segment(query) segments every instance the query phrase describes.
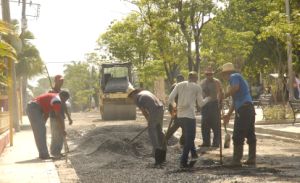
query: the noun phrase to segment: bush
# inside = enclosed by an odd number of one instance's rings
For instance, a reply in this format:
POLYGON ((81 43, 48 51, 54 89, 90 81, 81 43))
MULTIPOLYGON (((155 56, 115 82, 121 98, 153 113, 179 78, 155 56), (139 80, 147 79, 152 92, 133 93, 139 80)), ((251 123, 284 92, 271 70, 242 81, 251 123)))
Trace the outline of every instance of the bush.
POLYGON ((292 114, 293 116, 291 109, 288 108, 288 110, 285 106, 281 105, 274 105, 272 106, 266 107, 264 108, 264 112, 265 120, 275 120, 288 119, 292 118, 292 114))

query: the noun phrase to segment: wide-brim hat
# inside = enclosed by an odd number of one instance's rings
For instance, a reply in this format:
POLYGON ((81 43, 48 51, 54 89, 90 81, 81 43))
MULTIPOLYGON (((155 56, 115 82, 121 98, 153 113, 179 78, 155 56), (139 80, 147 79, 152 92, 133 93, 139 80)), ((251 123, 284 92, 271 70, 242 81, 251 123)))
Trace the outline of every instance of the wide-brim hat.
POLYGON ((214 71, 212 67, 210 66, 206 68, 204 72, 206 74, 214 74, 214 71))
POLYGON ((222 72, 221 70, 222 73, 227 72, 232 72, 236 71, 236 70, 233 64, 229 62, 225 64, 222 66, 222 72))

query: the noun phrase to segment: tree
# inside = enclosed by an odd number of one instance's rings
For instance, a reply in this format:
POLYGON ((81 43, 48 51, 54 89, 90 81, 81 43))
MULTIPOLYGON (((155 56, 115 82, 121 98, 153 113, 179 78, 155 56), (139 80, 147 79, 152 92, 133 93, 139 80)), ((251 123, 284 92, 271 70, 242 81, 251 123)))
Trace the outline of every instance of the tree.
POLYGON ((65 64, 66 68, 64 71, 64 87, 68 89, 70 93, 72 106, 75 111, 78 110, 84 110, 90 106, 90 97, 93 95, 94 91, 91 81, 95 81, 96 79, 95 78, 91 78, 92 76, 91 71, 89 71, 89 67, 88 63, 80 62, 72 62, 72 64, 67 64, 66 66, 65 64))
MULTIPOLYGON (((13 61, 17 60, 16 59, 16 52, 14 48, 4 40, 2 38, 0 41, 0 72, 0 84, 6 86, 7 81, 7 77, 6 76, 5 71, 7 68, 6 64, 3 61, 5 57, 10 59, 13 61)), ((0 36, 1 36, 15 35, 16 37, 13 27, 9 24, 2 21, 0 21, 0 36)))
MULTIPOLYGON (((34 95, 35 97, 45 93, 49 92, 49 91, 51 88, 48 77, 44 77, 42 78, 37 81, 38 83, 37 87, 32 88, 33 97, 34 95)), ((52 80, 55 78, 51 78, 52 80)))
POLYGON ((27 93, 28 79, 32 78, 32 77, 42 73, 44 72, 44 64, 40 56, 38 49, 31 43, 30 44, 30 40, 34 39, 34 37, 32 33, 28 31, 26 31, 22 33, 23 39, 23 47, 22 51, 18 54, 18 57, 19 63, 16 64, 16 73, 18 80, 22 83, 22 87, 23 105, 24 110, 28 99, 26 98, 28 97, 27 93))

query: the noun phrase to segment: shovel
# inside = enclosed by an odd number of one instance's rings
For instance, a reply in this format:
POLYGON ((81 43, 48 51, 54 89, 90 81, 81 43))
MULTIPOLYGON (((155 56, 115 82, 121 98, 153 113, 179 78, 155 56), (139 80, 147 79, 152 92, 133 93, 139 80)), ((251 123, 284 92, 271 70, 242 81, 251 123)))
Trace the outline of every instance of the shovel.
POLYGON ((227 130, 227 126, 224 124, 225 133, 224 148, 230 148, 231 136, 228 132, 227 130))
MULTIPOLYGON (((231 135, 228 133, 226 124, 224 124, 225 134, 224 145, 224 149, 227 148, 229 148, 230 147, 231 135)), ((225 113, 223 108, 222 107, 221 105, 221 115, 222 117, 225 113)))
MULTIPOLYGON (((228 133, 226 124, 224 124, 225 134, 224 145, 224 149, 226 149, 230 147, 231 135, 228 133)), ((221 111, 222 117, 224 115, 224 111, 222 108, 221 111)))
POLYGON ((66 164, 68 160, 68 158, 69 148, 67 142, 66 137, 64 137, 63 144, 64 144, 65 158, 66 164))

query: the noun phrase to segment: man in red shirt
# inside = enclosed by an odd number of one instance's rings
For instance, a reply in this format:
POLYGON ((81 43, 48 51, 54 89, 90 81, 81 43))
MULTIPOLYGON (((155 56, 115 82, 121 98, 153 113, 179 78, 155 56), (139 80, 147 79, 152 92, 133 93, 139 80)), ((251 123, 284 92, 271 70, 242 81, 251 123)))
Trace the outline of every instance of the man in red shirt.
POLYGON ((37 148, 39 152, 39 158, 44 159, 49 159, 50 157, 47 146, 46 137, 46 126, 45 124, 49 116, 49 113, 53 111, 60 127, 59 129, 61 134, 64 136, 66 136, 65 128, 61 111, 62 106, 69 98, 69 93, 65 91, 62 91, 58 93, 49 93, 43 94, 39 96, 34 99, 29 103, 28 103, 26 111, 32 128, 37 148))

